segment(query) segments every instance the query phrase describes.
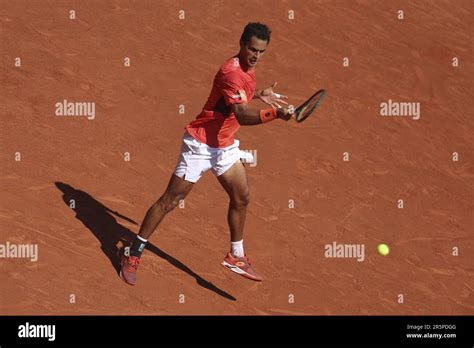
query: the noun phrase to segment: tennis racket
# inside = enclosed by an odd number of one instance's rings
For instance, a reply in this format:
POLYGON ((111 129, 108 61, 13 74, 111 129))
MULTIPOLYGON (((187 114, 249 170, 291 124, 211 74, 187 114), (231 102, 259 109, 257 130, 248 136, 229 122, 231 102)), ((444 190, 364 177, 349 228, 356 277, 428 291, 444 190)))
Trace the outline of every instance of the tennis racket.
POLYGON ((326 94, 326 90, 322 89, 313 94, 307 101, 306 101, 295 109, 293 115, 294 113, 295 121, 299 123, 303 121, 310 116, 312 112, 316 109, 324 98, 326 94))

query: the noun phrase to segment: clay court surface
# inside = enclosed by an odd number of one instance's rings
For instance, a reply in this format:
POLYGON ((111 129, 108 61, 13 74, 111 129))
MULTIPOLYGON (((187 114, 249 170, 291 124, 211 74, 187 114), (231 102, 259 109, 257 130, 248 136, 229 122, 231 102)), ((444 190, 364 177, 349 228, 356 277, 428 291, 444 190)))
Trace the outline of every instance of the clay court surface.
MULTIPOLYGON (((148 315, 225 314, 231 315, 474 314, 473 213, 474 172, 473 103, 473 45, 474 7, 471 1, 32 1, 0 1, 1 155, 0 243, 38 244, 39 260, 1 258, 0 314, 144 314, 148 315), (258 284, 227 271, 220 264, 230 244, 227 223, 227 195, 209 171, 185 200, 185 208, 170 213, 152 238, 139 269, 137 287, 127 285, 117 277, 117 249, 132 240, 149 206, 161 195, 176 164, 184 125, 196 117, 207 99, 215 72, 226 59, 237 53, 241 29, 251 20, 268 24, 273 32, 268 52, 257 68, 257 88, 265 88, 278 80, 277 91, 288 95, 295 106, 319 88, 326 88, 329 94, 314 115, 303 123, 276 121, 262 126, 242 127, 237 134, 243 150, 257 150, 257 167, 246 166, 252 194, 246 223, 245 250, 265 280, 258 284), (380 103, 390 100, 421 103, 421 118, 380 116, 380 103), (55 104, 64 100, 96 103, 96 118, 55 116, 55 104), (333 242, 365 245, 365 259, 324 257, 324 246, 333 242), (375 247, 382 242, 391 247, 388 257, 378 255, 375 247), (452 57, 459 57, 459 67, 452 67, 452 57), (76 10, 76 20, 69 19, 69 10, 76 10), (404 10, 404 20, 397 19, 398 9, 404 10), (15 67, 15 57, 21 57, 21 67, 15 67), (124 57, 130 57, 130 67, 124 67, 124 57), (399 199, 404 199, 404 209, 396 207, 399 199), (185 20, 179 19, 179 10, 185 10, 185 20), (343 67, 343 57, 349 57, 349 66, 343 67), (288 18, 288 10, 294 10, 294 20, 288 18), (185 105, 185 114, 179 114, 179 105, 185 105), (349 161, 343 161, 343 152, 349 152, 349 161), (77 203, 75 209, 69 208, 71 198, 77 203), (21 153, 21 161, 14 160, 17 152, 21 153), (128 151, 131 161, 123 160, 128 151)), ((265 105, 255 100, 254 107, 261 108, 265 105)))

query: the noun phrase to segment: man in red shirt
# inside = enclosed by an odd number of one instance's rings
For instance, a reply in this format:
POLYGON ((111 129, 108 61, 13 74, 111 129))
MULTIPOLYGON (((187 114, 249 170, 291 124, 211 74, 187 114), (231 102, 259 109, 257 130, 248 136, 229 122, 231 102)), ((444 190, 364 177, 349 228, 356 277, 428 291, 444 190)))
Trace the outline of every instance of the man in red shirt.
POLYGON ((122 255, 120 276, 127 284, 136 285, 136 272, 148 239, 165 216, 178 205, 179 201, 185 198, 199 178, 209 169, 215 174, 219 182, 229 195, 228 221, 231 237, 230 251, 222 261, 222 265, 238 274, 259 282, 263 279, 252 267, 250 261, 245 255, 243 247, 243 235, 247 206, 249 202, 249 190, 245 168, 241 161, 242 153, 238 147, 239 141, 234 139, 234 135, 241 125, 258 125, 278 118, 288 121, 292 115, 284 105, 287 98, 272 91, 276 84, 264 90, 256 90, 255 68, 266 50, 270 41, 271 30, 265 25, 260 23, 249 23, 244 29, 240 41, 240 52, 225 62, 216 74, 210 95, 203 109, 196 119, 186 126, 178 163, 165 192, 148 210, 142 224, 138 235, 132 244, 129 255, 122 255), (272 107, 260 110, 249 108, 247 101, 258 98, 272 107))

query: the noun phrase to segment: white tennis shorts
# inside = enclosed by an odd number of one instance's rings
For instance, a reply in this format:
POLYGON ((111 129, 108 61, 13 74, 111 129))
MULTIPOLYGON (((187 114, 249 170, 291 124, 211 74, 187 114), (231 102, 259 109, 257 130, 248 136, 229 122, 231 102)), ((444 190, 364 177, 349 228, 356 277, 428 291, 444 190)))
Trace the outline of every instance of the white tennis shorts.
POLYGON ((184 134, 178 162, 175 171, 175 175, 187 181, 195 183, 201 178, 204 173, 210 169, 217 177, 223 174, 229 169, 238 161, 247 154, 239 149, 239 141, 235 139, 233 144, 224 148, 214 148, 197 140, 186 131, 184 134))

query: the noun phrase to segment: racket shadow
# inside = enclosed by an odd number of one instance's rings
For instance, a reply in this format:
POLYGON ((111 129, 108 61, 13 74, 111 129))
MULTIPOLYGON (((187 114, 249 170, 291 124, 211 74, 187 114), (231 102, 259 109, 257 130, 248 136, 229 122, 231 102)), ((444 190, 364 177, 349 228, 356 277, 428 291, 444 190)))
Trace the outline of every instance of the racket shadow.
MULTIPOLYGON (((120 214, 110 209, 87 193, 62 182, 55 182, 56 187, 63 193, 63 200, 69 210, 73 201, 75 206, 74 210, 76 217, 84 226, 88 228, 101 244, 101 249, 108 258, 118 275, 120 271, 120 245, 130 245, 135 238, 136 234, 127 228, 118 223, 115 217, 123 219, 133 224, 138 225, 135 221, 120 214)), ((200 286, 213 292, 229 300, 236 301, 236 298, 203 278, 183 263, 149 242, 146 248, 172 265, 194 278, 200 286)))

